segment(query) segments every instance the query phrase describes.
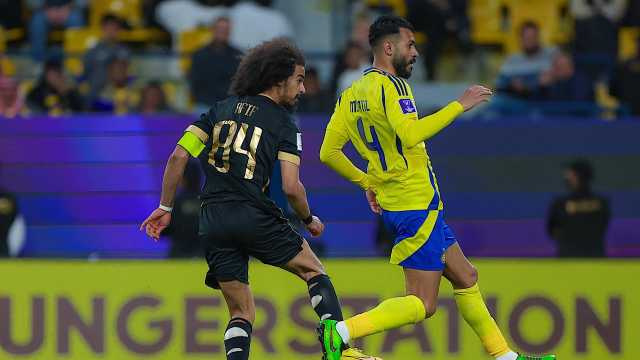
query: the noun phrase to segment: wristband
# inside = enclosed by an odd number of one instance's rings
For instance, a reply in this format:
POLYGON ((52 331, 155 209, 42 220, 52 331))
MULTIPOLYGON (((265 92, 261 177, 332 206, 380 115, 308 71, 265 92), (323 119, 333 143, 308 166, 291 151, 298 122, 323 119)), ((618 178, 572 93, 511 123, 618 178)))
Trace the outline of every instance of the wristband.
POLYGON ((311 224, 313 220, 313 216, 311 213, 307 218, 303 219, 301 219, 304 224, 307 225, 311 224))
POLYGON ((173 207, 165 206, 161 204, 157 207, 160 209, 167 212, 171 213, 173 209, 173 207))

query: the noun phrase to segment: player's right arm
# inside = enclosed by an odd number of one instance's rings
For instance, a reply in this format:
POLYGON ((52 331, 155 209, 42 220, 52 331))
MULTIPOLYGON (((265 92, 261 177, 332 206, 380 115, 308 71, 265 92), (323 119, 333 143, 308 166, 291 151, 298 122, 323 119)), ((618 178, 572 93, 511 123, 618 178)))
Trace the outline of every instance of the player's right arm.
POLYGON ((331 168, 343 177, 362 188, 364 190, 368 190, 370 186, 368 175, 353 164, 342 150, 344 146, 349 140, 349 136, 347 126, 343 118, 340 107, 340 101, 338 101, 333 114, 327 127, 322 145, 320 151, 320 161, 331 168))
POLYGON ((491 90, 482 86, 476 85, 468 88, 462 96, 456 101, 452 102, 434 114, 418 119, 416 108, 412 94, 408 91, 409 87, 401 87, 389 80, 384 82, 385 100, 385 107, 387 114, 387 119, 404 145, 408 147, 412 147, 427 140, 437 134, 451 123, 458 116, 462 113, 471 109, 477 105, 488 100, 492 94, 491 90))
POLYGON ((298 129, 291 121, 287 121, 284 126, 282 132, 278 150, 278 157, 281 167, 282 188, 289 202, 299 219, 301 219, 313 237, 320 236, 324 230, 324 225, 317 216, 313 216, 309 206, 305 188, 300 179, 299 174, 299 168, 301 160, 301 151, 302 149, 301 136, 298 129))
POLYGON ((140 229, 145 229, 147 234, 154 239, 158 240, 162 231, 170 224, 171 218, 171 210, 173 206, 175 195, 179 182, 182 177, 190 155, 197 157, 205 147, 211 127, 207 114, 203 114, 200 120, 189 126, 185 131, 168 160, 166 165, 162 183, 162 189, 160 203, 159 207, 154 210, 141 225, 140 229))

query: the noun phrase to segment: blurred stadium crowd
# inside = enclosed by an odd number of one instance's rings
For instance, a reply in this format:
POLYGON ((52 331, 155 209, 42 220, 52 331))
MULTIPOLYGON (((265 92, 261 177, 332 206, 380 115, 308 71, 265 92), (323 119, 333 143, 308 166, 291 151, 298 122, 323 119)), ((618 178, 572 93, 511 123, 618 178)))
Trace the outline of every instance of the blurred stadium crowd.
MULTIPOLYGON (((80 112, 157 114, 174 112, 197 113, 226 95, 228 84, 243 51, 264 40, 280 36, 292 38, 307 52, 309 64, 306 82, 307 94, 299 106, 299 112, 326 113, 332 110, 335 96, 350 84, 370 63, 367 35, 369 24, 376 15, 391 12, 407 17, 416 27, 423 65, 411 81, 431 96, 430 88, 455 88, 458 83, 483 82, 497 89, 499 97, 484 111, 489 114, 542 114, 616 117, 640 113, 640 2, 625 0, 380 0, 302 2, 291 0, 2 0, 0 6, 0 115, 9 118, 35 114, 59 115, 80 112), (328 30, 318 25, 318 14, 331 18, 328 30)), ((429 99, 435 108, 440 100, 429 99)))

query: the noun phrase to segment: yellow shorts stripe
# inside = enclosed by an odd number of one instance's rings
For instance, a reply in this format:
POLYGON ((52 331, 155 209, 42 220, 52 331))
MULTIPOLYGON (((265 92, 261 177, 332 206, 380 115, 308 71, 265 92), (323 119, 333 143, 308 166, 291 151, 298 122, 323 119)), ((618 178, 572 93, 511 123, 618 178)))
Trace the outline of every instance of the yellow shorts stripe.
POLYGON ((424 222, 414 236, 403 239, 394 246, 392 250, 390 261, 391 264, 399 264, 411 256, 427 242, 433 230, 439 215, 439 211, 435 210, 430 210, 424 222))
POLYGON ((205 147, 200 138, 191 132, 185 132, 182 137, 179 141, 178 144, 186 150, 190 155, 197 158, 205 147))

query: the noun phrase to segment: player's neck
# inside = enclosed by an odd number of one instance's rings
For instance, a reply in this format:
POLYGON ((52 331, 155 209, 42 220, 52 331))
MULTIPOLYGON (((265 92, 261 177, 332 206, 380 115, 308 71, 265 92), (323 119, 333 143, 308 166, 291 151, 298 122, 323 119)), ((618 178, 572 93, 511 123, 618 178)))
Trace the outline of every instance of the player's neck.
POLYGON ((280 105, 279 98, 275 92, 271 90, 268 90, 263 92, 258 94, 258 95, 266 97, 273 101, 275 103, 280 105))
POLYGON ((373 66, 373 67, 384 71, 392 75, 397 76, 395 69, 391 64, 386 64, 382 62, 377 59, 374 59, 373 66))

